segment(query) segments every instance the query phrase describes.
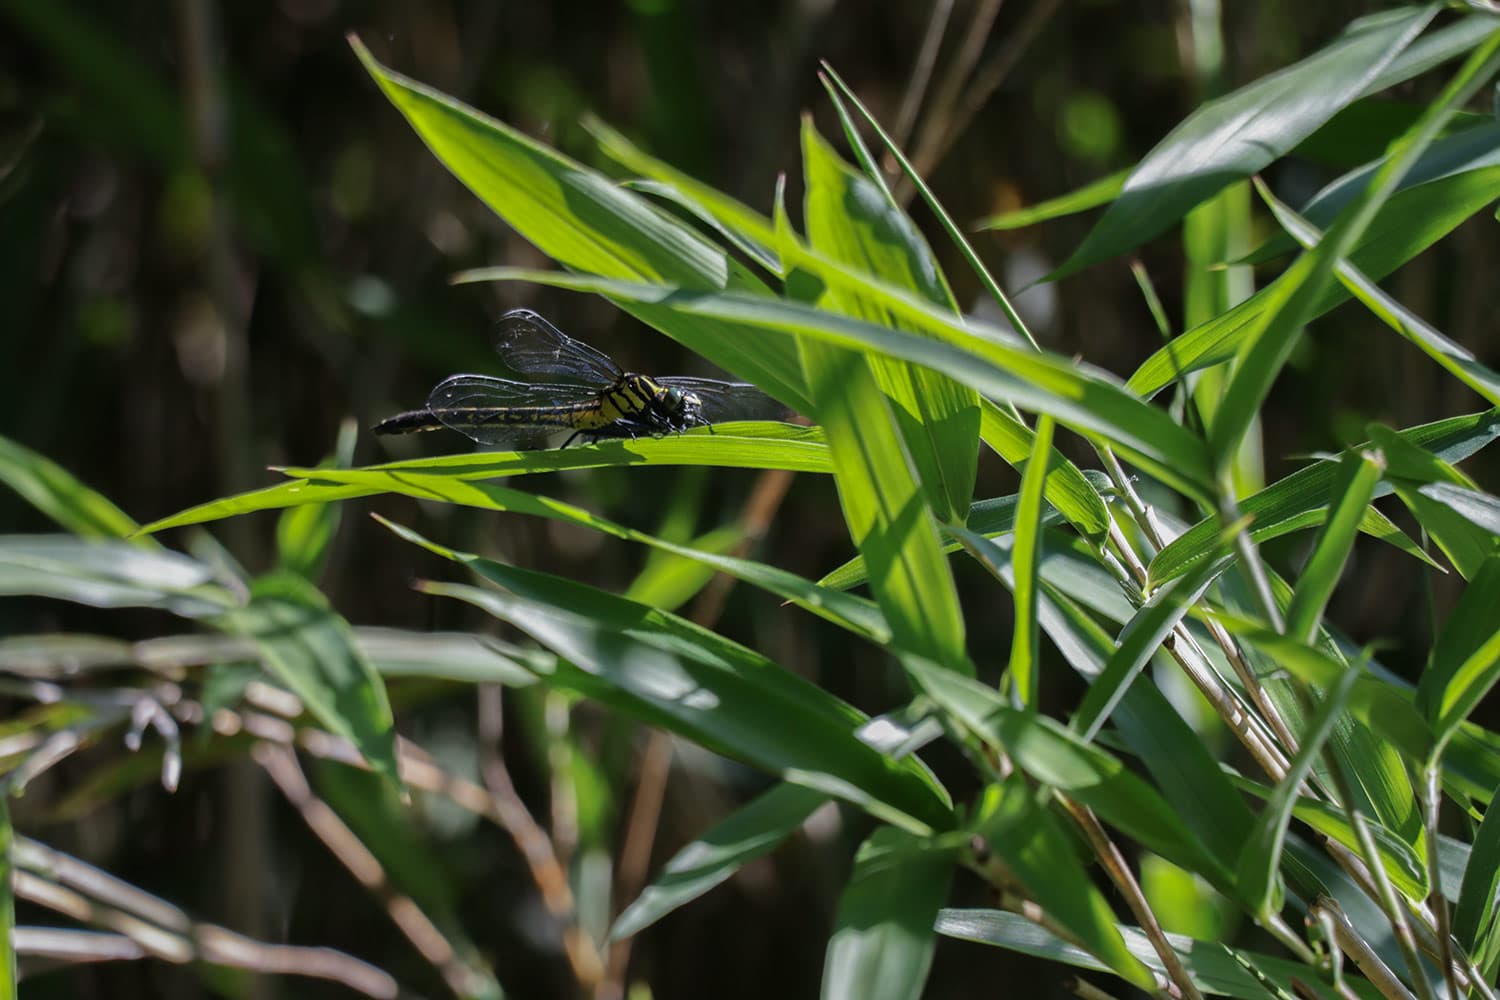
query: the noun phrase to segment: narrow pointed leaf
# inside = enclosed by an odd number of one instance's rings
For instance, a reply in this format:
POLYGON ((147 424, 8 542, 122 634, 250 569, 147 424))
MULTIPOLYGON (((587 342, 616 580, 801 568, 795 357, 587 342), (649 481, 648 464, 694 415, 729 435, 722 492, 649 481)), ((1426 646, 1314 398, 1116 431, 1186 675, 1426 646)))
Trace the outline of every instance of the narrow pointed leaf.
MULTIPOLYGON (((1472 352, 1451 340, 1403 306, 1347 261, 1341 261, 1337 272, 1340 282, 1381 320, 1424 352, 1442 367, 1491 403, 1500 405, 1500 374, 1480 362, 1472 352)), ((1310 247, 1323 237, 1319 231, 1274 198, 1266 195, 1266 200, 1282 227, 1304 247, 1310 247)), ((1494 159, 1500 160, 1500 125, 1492 131, 1487 129, 1494 159)))
POLYGON ((1314 639, 1327 603, 1345 568, 1363 516, 1371 501, 1385 465, 1378 455, 1357 453, 1344 456, 1340 464, 1340 473, 1334 484, 1331 512, 1319 534, 1308 562, 1296 584, 1286 618, 1286 633, 1308 643, 1314 639))
POLYGON ((819 792, 793 784, 779 784, 735 812, 676 853, 660 875, 617 919, 609 934, 613 941, 633 936, 675 910, 710 891, 749 862, 770 852, 795 830, 828 798, 819 792))
POLYGON ((1219 467, 1225 466, 1275 381, 1305 323, 1311 319, 1341 260, 1355 247, 1403 178, 1435 139, 1447 118, 1500 68, 1500 29, 1479 45, 1444 90, 1407 134, 1398 142, 1391 157, 1376 172, 1367 187, 1346 207, 1318 247, 1302 254, 1275 287, 1280 290, 1269 299, 1270 307, 1237 355, 1238 360, 1210 429, 1210 449, 1219 467))
POLYGON ((1137 988, 1153 993, 1157 987, 1151 972, 1125 945, 1109 905, 1091 881, 1069 846, 1068 838, 1048 811, 1035 800, 1037 794, 1017 772, 1000 785, 986 791, 978 832, 992 853, 1002 860, 1009 874, 1022 884, 1035 902, 1104 965, 1137 988))
POLYGON ((1497 548, 1497 538, 1485 527, 1454 508, 1440 492, 1436 499, 1423 490, 1436 483, 1472 490, 1474 483, 1447 462, 1426 450, 1399 438, 1387 428, 1372 424, 1367 430, 1385 454, 1389 469, 1388 478, 1398 495, 1463 577, 1470 580, 1497 548))
MULTIPOLYGON (((1397 193, 1377 216, 1356 248, 1346 256, 1349 264, 1374 281, 1384 278, 1500 197, 1500 167, 1476 170, 1397 193)), ((1234 308, 1180 335, 1144 361, 1126 383, 1128 388, 1148 398, 1180 379, 1183 375, 1232 360, 1275 297, 1282 277, 1234 308)), ((1327 288, 1312 310, 1311 318, 1322 316, 1351 297, 1348 289, 1341 284, 1327 288)))
POLYGON ((1127 169, 1103 177, 1071 192, 1032 205, 986 217, 974 224, 973 228, 980 230, 1009 230, 1027 227, 1037 223, 1076 214, 1114 201, 1124 189, 1131 172, 1127 169))
POLYGON ((1490 950, 1492 940, 1500 930, 1500 922, 1496 918, 1500 910, 1500 809, 1495 806, 1494 797, 1475 835, 1454 916, 1453 933, 1470 956, 1484 954, 1490 950))
POLYGON ((1042 530, 1042 496, 1048 456, 1051 450, 1053 426, 1051 418, 1044 415, 1038 423, 1032 456, 1025 467, 1016 515, 1016 536, 1013 551, 1015 616, 1011 652, 1008 669, 1014 684, 1016 697, 1021 705, 1036 710, 1040 684, 1039 659, 1040 630, 1037 618, 1039 579, 1038 567, 1042 530))
MULTIPOLYGON (((805 118, 802 135, 806 193, 805 217, 809 245, 820 254, 932 302, 937 307, 956 314, 953 298, 930 250, 918 230, 882 190, 844 164, 805 118)), ((871 369, 887 398, 937 520, 947 521, 966 509, 973 493, 978 447, 979 415, 976 392, 930 369, 879 356, 871 358, 871 369)), ((923 333, 873 297, 832 284, 821 301, 826 306, 877 325, 923 333)), ((787 261, 797 267, 804 262, 793 257, 787 261)))
POLYGON ((1490 555, 1473 576, 1439 634, 1433 649, 1431 662, 1419 681, 1418 700, 1433 728, 1438 748, 1442 747, 1500 678, 1500 629, 1496 629, 1495 610, 1500 607, 1500 555, 1490 555))
POLYGON ((1237 879, 1242 896, 1259 916, 1266 917, 1273 912, 1283 845, 1299 788, 1323 749, 1360 671, 1351 667, 1345 670, 1336 683, 1324 696, 1310 725, 1301 735, 1302 743, 1287 773, 1270 798, 1242 852, 1238 866, 1237 879))
POLYGON ((1092 741, 1143 669, 1193 605, 1197 604, 1218 574, 1217 560, 1209 559, 1185 576, 1158 589, 1122 629, 1117 646, 1099 676, 1090 686, 1070 725, 1086 741, 1092 741))
POLYGON ((966 729, 1012 758, 1018 767, 1040 784, 1056 788, 1097 812, 1100 818, 1181 867, 1201 874, 1220 888, 1230 887, 1230 875, 1204 850, 1158 793, 1106 750, 1087 743, 1055 721, 1009 705, 998 691, 972 680, 938 671, 918 663, 907 667, 921 682, 922 690, 966 729))

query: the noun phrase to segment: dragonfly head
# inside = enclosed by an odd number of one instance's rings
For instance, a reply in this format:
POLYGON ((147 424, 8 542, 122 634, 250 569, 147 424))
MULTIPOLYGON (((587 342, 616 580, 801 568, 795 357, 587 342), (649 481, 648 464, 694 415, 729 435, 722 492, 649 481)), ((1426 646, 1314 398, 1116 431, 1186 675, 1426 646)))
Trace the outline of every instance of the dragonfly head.
POLYGON ((673 418, 691 425, 697 423, 701 416, 702 399, 695 393, 678 387, 667 387, 661 398, 663 409, 673 418))

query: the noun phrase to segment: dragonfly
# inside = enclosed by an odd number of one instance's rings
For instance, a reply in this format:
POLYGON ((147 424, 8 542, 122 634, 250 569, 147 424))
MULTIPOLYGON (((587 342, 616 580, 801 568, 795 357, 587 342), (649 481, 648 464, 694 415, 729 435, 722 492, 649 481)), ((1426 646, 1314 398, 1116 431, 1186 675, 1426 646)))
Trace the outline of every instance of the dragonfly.
POLYGON ((371 428, 376 434, 400 434, 450 428, 483 445, 527 449, 542 447, 556 432, 571 431, 562 448, 579 438, 589 441, 616 438, 656 437, 731 420, 786 420, 792 412, 751 384, 692 377, 653 377, 626 371, 607 355, 569 336, 532 309, 514 309, 496 323, 495 344, 506 377, 471 374, 452 375, 441 382, 430 393, 425 408, 396 414, 371 428))

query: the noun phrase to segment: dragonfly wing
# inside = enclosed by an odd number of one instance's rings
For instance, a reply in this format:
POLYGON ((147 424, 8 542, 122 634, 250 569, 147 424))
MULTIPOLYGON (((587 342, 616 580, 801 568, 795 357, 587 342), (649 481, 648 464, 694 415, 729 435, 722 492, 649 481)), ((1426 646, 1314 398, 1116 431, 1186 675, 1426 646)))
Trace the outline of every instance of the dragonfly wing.
POLYGON ((685 377, 667 377, 653 380, 665 387, 676 388, 695 394, 702 401, 701 416, 709 423, 744 420, 760 420, 785 421, 795 416, 795 412, 752 385, 705 378, 685 377))
POLYGON ((554 383, 529 384, 490 376, 455 375, 439 383, 428 397, 427 409, 445 425, 484 445, 524 450, 543 446, 551 435, 567 429, 552 419, 542 424, 525 420, 526 410, 547 411, 598 401, 598 391, 584 386, 554 383))
POLYGON ((536 312, 525 308, 508 311, 497 323, 494 336, 496 351, 511 373, 526 378, 542 376, 551 381, 602 388, 616 382, 624 373, 614 361, 599 351, 568 336, 536 312))

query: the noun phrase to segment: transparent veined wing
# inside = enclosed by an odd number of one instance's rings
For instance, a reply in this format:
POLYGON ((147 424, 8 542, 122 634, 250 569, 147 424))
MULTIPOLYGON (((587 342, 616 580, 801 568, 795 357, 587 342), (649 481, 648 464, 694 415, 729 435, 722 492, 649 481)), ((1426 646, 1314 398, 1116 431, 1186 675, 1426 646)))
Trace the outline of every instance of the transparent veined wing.
POLYGON ((751 384, 730 382, 715 379, 676 376, 654 379, 659 385, 693 393, 701 400, 701 415, 705 422, 712 423, 745 420, 785 421, 795 416, 795 412, 751 384))
POLYGON ((614 383, 624 373, 612 359, 593 348, 564 334, 541 315, 529 309, 516 309, 508 312, 496 323, 494 337, 495 348, 507 372, 527 378, 542 377, 548 381, 600 388, 614 383))
POLYGON ((596 407, 601 394, 597 388, 563 383, 525 383, 497 377, 465 374, 448 377, 434 388, 427 400, 427 408, 442 424, 484 445, 522 449, 541 447, 553 433, 570 430, 578 420, 581 406, 596 407))

